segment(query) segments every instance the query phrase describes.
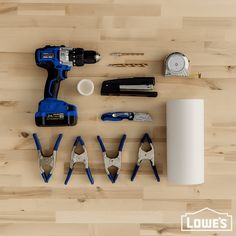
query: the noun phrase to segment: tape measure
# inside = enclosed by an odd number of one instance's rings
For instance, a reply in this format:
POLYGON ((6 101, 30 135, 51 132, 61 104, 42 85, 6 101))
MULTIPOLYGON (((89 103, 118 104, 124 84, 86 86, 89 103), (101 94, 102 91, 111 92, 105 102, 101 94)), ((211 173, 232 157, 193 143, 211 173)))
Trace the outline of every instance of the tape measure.
POLYGON ((189 74, 189 64, 190 62, 187 57, 183 54, 179 52, 175 52, 170 54, 166 57, 166 58, 164 62, 165 70, 165 76, 188 76, 189 74))

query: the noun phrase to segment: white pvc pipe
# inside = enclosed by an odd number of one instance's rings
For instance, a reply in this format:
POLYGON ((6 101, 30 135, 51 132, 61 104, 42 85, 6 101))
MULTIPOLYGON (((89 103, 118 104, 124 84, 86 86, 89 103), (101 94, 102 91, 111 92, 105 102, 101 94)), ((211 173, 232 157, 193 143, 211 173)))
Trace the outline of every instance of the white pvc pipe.
POLYGON ((170 182, 177 184, 189 185, 200 184, 204 183, 204 101, 201 99, 179 99, 167 102, 167 177, 170 182))

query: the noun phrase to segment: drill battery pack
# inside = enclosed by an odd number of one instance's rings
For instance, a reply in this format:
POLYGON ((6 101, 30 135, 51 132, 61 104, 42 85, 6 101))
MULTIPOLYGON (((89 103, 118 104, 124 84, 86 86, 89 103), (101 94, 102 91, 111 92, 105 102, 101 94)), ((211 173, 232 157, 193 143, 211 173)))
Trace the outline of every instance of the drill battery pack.
POLYGON ((38 110, 35 114, 35 121, 37 126, 45 127, 60 126, 73 126, 77 124, 77 110, 76 106, 67 103, 61 100, 57 100, 56 98, 47 98, 39 102, 39 105, 38 110))

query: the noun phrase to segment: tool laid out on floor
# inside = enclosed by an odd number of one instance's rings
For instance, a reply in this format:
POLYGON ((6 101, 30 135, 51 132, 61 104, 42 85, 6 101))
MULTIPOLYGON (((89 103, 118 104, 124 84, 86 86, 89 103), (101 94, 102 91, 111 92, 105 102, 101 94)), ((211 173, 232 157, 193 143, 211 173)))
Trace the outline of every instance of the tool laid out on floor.
POLYGON ((126 67, 130 68, 135 67, 146 67, 149 65, 146 63, 117 63, 113 64, 108 64, 108 66, 113 67, 126 67))
POLYGON ((48 46, 50 45, 40 48, 35 51, 35 56, 36 64, 40 67, 44 68, 48 71, 48 75, 45 87, 44 94, 44 99, 39 103, 38 110, 35 115, 35 121, 37 126, 72 126, 77 124, 77 110, 76 106, 57 99, 58 94, 61 81, 67 78, 67 72, 70 71, 73 66, 82 66, 85 64, 93 64, 99 61, 100 55, 95 51, 88 51, 81 48, 70 48, 63 46, 48 46))
POLYGON ((136 175, 143 160, 149 160, 151 165, 152 169, 157 181, 159 182, 160 180, 157 169, 155 163, 154 147, 153 146, 152 141, 149 135, 146 133, 143 137, 141 141, 141 145, 139 149, 138 156, 137 164, 136 164, 131 177, 131 181, 133 181, 136 175), (148 151, 144 151, 142 148, 145 141, 147 141, 148 142, 150 146, 150 150, 148 151))
POLYGON ((82 163, 84 164, 86 173, 89 180, 91 184, 94 184, 94 180, 92 176, 90 168, 89 169, 88 159, 87 148, 86 150, 85 144, 81 136, 78 136, 76 139, 72 149, 71 156, 70 164, 65 182, 64 183, 66 186, 72 174, 74 167, 76 163, 82 163), (79 154, 76 153, 76 149, 78 145, 81 145, 83 149, 83 153, 79 154))
POLYGON ((145 54, 143 53, 139 53, 141 52, 136 53, 130 52, 126 53, 122 52, 113 52, 109 54, 112 56, 119 56, 117 57, 124 56, 142 56, 145 54))
POLYGON ((175 52, 170 54, 165 58, 164 62, 165 72, 165 76, 188 76, 189 74, 189 64, 190 62, 187 57, 183 54, 179 52, 175 52))
POLYGON ((109 113, 105 113, 101 116, 101 120, 106 121, 120 121, 126 119, 132 121, 144 121, 148 122, 152 121, 152 119, 149 113, 133 112, 111 112, 109 113))
POLYGON ((101 149, 103 153, 103 154, 105 169, 106 172, 108 177, 112 183, 115 183, 119 175, 121 167, 121 164, 122 152, 126 138, 126 135, 124 134, 120 142, 118 150, 118 156, 115 158, 111 158, 107 156, 106 149, 100 136, 97 136, 97 139, 100 145, 101 149), (114 174, 111 173, 109 169, 111 167, 115 167, 116 169, 116 173, 114 174))
POLYGON ((101 95, 110 96, 108 95, 119 96, 130 96, 151 97, 157 97, 158 93, 154 91, 153 91, 155 83, 155 78, 153 77, 135 77, 131 78, 128 78, 118 79, 103 81, 101 91, 101 95))
POLYGON ((56 160, 57 152, 63 135, 61 134, 60 133, 56 141, 53 149, 53 153, 49 156, 47 156, 43 155, 42 148, 38 137, 36 133, 34 133, 33 136, 36 146, 38 152, 39 162, 39 166, 41 175, 45 183, 48 183, 49 180, 52 175, 55 166, 56 160))

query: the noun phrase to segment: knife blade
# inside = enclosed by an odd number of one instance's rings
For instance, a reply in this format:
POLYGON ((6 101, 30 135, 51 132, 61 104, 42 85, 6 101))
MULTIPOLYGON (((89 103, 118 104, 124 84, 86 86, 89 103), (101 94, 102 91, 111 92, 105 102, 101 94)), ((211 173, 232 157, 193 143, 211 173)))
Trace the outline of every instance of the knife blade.
POLYGON ((145 121, 149 122, 153 120, 152 119, 149 113, 135 112, 111 112, 109 113, 105 113, 101 116, 101 120, 106 121, 120 121, 124 119, 130 120, 133 121, 145 121))

